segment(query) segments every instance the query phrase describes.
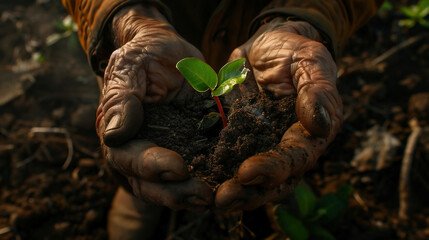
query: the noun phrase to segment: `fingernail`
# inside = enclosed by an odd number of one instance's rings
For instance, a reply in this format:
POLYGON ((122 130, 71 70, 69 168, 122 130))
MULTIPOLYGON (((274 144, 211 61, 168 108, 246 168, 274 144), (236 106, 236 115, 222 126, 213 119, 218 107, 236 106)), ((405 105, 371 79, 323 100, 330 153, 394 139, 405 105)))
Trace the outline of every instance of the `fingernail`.
POLYGON ((331 121, 329 113, 322 105, 318 105, 315 109, 312 118, 312 123, 314 127, 311 132, 313 136, 322 137, 328 137, 330 133, 331 127, 331 121))
POLYGON ((118 115, 113 116, 109 122, 106 128, 105 132, 119 128, 121 124, 121 118, 120 114, 116 114, 118 115))
POLYGON ((266 182, 267 178, 266 176, 260 175, 256 177, 249 181, 243 183, 242 181, 243 186, 244 185, 258 185, 263 183, 266 182))
POLYGON ((196 196, 191 196, 186 199, 187 202, 193 205, 204 206, 208 205, 208 203, 204 200, 196 196))
POLYGON ((324 127, 329 127, 330 129, 330 123, 331 121, 328 111, 322 106, 319 107, 319 112, 322 117, 320 125, 324 127))

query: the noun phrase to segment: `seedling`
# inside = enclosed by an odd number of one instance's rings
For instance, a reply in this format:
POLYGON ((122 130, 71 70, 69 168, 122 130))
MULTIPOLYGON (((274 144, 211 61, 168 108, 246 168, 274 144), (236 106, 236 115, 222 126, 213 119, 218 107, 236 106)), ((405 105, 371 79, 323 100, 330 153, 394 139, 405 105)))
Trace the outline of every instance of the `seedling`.
POLYGON ((249 68, 244 67, 245 57, 228 63, 221 68, 217 75, 212 67, 200 60, 195 58, 184 58, 177 63, 176 67, 195 90, 199 92, 205 92, 209 90, 216 103, 223 122, 223 127, 227 126, 226 118, 220 101, 218 97, 231 91, 235 85, 242 83, 246 78, 249 68))
POLYGON ((405 6, 401 7, 401 11, 406 17, 406 19, 403 19, 399 21, 399 25, 411 28, 418 24, 419 24, 424 27, 429 28, 429 21, 427 18, 429 15, 429 0, 421 0, 416 4, 418 5, 413 5, 409 7, 405 6))
POLYGON ((349 185, 343 185, 338 189, 336 193, 329 193, 317 199, 310 190, 303 186, 296 187, 294 194, 298 207, 298 211, 296 212, 286 208, 282 205, 278 205, 275 210, 275 216, 277 223, 282 231, 292 240, 306 240, 308 239, 335 240, 335 237, 322 226, 328 223, 339 216, 347 207, 349 198, 353 192, 353 188, 349 185))

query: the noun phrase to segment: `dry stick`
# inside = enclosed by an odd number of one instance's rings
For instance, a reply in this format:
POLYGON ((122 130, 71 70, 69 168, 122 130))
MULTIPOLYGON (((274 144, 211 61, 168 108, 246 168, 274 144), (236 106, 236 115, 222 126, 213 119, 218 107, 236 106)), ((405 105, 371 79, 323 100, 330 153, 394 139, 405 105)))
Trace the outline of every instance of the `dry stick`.
POLYGON ((376 69, 376 66, 385 61, 397 53, 401 50, 411 46, 419 41, 424 38, 429 36, 428 34, 424 33, 423 33, 416 36, 412 37, 401 43, 391 48, 385 52, 368 63, 363 63, 350 68, 347 71, 347 73, 350 73, 358 71, 372 69, 376 69))
POLYGON ((415 124, 416 120, 411 120, 410 126, 411 124, 412 131, 407 141, 401 168, 400 176, 399 189, 399 206, 398 219, 400 224, 405 224, 409 218, 408 214, 409 206, 410 184, 410 175, 413 157, 418 138, 420 135, 422 130, 420 126, 416 122, 415 124))
POLYGON ((73 153, 73 143, 69 133, 66 128, 46 127, 33 127, 30 131, 31 134, 40 133, 56 133, 63 134, 65 137, 67 145, 68 151, 68 153, 65 161, 62 167, 63 170, 66 170, 70 164, 72 159, 73 153))
POLYGON ((4 227, 0 229, 0 235, 1 235, 11 232, 11 228, 9 227, 4 227))
POLYGON ((391 48, 387 51, 382 54, 378 57, 374 59, 370 62, 370 66, 375 66, 386 60, 401 50, 410 46, 421 40, 422 38, 427 36, 427 34, 421 34, 410 38, 403 42, 391 48))

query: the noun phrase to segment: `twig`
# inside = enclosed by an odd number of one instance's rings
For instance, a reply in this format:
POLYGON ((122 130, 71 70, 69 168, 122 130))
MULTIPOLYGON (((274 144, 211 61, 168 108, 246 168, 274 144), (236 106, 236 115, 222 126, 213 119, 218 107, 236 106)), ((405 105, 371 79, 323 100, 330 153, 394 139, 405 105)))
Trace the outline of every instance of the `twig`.
POLYGON ((252 238, 255 238, 256 236, 254 232, 249 229, 251 228, 248 228, 245 224, 244 225, 242 221, 243 215, 243 213, 241 213, 240 218, 240 220, 236 223, 237 224, 228 231, 231 232, 235 231, 235 230, 240 228, 245 230, 250 234, 252 238))
POLYGON ((366 212, 368 211, 368 207, 365 203, 364 201, 359 194, 355 191, 353 194, 353 196, 357 203, 361 205, 364 209, 365 213, 366 212))
POLYGON ((402 162, 401 170, 400 174, 399 191, 399 206, 398 219, 400 224, 406 224, 409 218, 408 214, 409 208, 410 183, 410 175, 413 157, 413 156, 417 142, 422 130, 420 126, 418 126, 417 120, 413 119, 410 123, 412 130, 411 134, 408 138, 402 162))
POLYGON ((411 46, 422 39, 422 38, 428 36, 425 34, 421 34, 410 38, 403 42, 391 48, 390 49, 371 61, 370 64, 370 66, 375 66, 385 61, 392 56, 401 50, 410 46, 411 46))
POLYGON ((0 145, 0 152, 13 150, 15 146, 12 144, 8 144, 4 145, 0 145))
POLYGON ((33 127, 30 131, 31 134, 42 133, 48 133, 63 134, 65 137, 67 145, 68 151, 68 153, 65 161, 62 167, 63 170, 66 170, 70 164, 72 159, 73 153, 73 143, 69 133, 67 129, 63 128, 49 127, 33 127))
POLYGON ((0 229, 0 235, 1 235, 11 232, 11 228, 9 227, 4 227, 0 229))
POLYGON ((16 168, 20 168, 31 162, 35 159, 36 159, 36 154, 33 155, 27 158, 22 161, 17 162, 15 165, 16 168))
POLYGON ((161 130, 170 130, 170 128, 168 127, 156 125, 147 125, 148 128, 151 128, 161 130))
MULTIPOLYGON (((429 35, 425 33, 422 33, 422 34, 412 37, 401 43, 391 48, 382 54, 372 60, 371 61, 356 65, 353 67, 348 68, 345 72, 350 73, 363 70, 377 69, 378 65, 382 63, 400 51, 408 47, 409 47, 418 42, 424 38, 428 37, 429 35)), ((340 76, 344 73, 339 71, 340 76)))

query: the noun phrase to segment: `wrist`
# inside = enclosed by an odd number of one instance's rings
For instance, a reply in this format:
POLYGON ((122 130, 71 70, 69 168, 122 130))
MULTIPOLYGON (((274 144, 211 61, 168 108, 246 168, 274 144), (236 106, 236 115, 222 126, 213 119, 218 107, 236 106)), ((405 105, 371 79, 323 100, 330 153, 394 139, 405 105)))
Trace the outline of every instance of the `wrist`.
POLYGON ((297 19, 294 17, 275 16, 273 17, 268 17, 262 20, 260 25, 258 29, 255 33, 255 35, 259 35, 263 33, 268 31, 272 31, 278 29, 284 31, 293 33, 304 36, 312 40, 316 41, 323 42, 323 40, 317 29, 311 24, 305 21, 297 19))
POLYGON ((122 46, 126 43, 130 41, 142 31, 146 28, 155 27, 172 28, 167 19, 159 11, 155 6, 151 5, 131 5, 124 8, 117 12, 113 18, 110 29, 114 47, 118 48, 122 46))

